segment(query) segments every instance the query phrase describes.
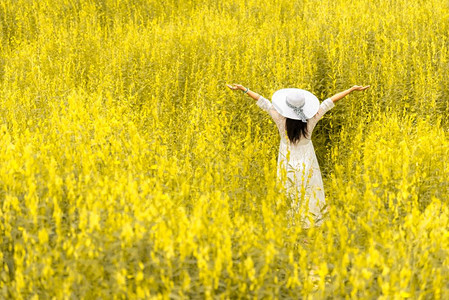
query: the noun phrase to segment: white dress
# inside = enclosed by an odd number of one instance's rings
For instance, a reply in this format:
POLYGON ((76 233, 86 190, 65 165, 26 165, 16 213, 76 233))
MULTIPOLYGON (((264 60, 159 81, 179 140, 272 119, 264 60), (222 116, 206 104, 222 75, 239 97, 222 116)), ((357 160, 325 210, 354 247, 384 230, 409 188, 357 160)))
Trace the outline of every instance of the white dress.
POLYGON ((303 228, 310 228, 313 218, 316 226, 320 226, 324 220, 327 213, 323 183, 321 174, 311 138, 313 130, 318 122, 326 112, 335 106, 332 100, 329 98, 322 102, 316 115, 307 121, 307 127, 308 133, 307 138, 302 137, 295 146, 289 142, 285 126, 286 118, 280 115, 269 100, 261 96, 256 103, 259 107, 268 112, 276 124, 278 128, 281 139, 280 140, 279 153, 277 165, 277 180, 282 183, 286 190, 288 196, 291 200, 292 207, 288 212, 290 216, 299 215, 303 228))

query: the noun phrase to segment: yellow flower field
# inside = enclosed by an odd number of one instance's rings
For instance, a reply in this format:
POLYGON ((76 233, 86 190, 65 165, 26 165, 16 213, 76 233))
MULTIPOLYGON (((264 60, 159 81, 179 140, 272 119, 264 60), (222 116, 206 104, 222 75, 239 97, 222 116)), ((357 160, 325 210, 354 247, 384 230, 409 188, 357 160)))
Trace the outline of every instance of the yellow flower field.
POLYGON ((0 10, 0 299, 232 299, 261 298, 324 299, 328 298, 379 299, 449 299, 449 78, 449 7, 445 1, 427 0, 320 1, 316 0, 225 1, 85 0, 2 0, 0 10), (280 88, 295 87, 311 90, 321 101, 356 84, 371 84, 369 91, 348 96, 322 119, 315 130, 313 140, 322 172, 330 215, 322 227, 304 231, 286 216, 291 205, 275 179, 279 139, 275 123, 247 95, 228 90, 226 83, 239 82, 267 98, 280 88))

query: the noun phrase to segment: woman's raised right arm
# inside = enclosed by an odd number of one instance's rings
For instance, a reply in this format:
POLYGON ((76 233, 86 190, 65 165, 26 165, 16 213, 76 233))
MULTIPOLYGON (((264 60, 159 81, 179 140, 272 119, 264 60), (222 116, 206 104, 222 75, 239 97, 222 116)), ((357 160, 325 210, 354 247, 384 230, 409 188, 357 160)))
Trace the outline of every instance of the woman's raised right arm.
POLYGON ((362 91, 370 87, 369 85, 364 87, 362 86, 354 86, 349 89, 346 90, 336 94, 333 96, 329 98, 335 103, 339 100, 343 98, 349 94, 354 91, 362 91))
POLYGON ((310 129, 311 131, 315 127, 316 123, 322 118, 325 113, 334 107, 336 102, 339 100, 343 98, 350 93, 354 91, 362 91, 370 87, 371 86, 364 86, 366 87, 358 86, 354 86, 342 92, 338 93, 331 97, 323 101, 320 105, 318 112, 308 121, 310 129))

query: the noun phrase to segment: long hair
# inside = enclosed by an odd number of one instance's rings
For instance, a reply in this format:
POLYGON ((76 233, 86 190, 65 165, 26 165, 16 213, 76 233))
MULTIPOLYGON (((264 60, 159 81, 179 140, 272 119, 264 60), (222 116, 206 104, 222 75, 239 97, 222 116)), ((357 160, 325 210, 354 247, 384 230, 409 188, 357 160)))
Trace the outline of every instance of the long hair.
POLYGON ((307 130, 307 123, 300 121, 302 120, 298 120, 287 118, 286 119, 286 125, 287 135, 289 139, 292 144, 296 144, 301 138, 301 136, 306 137, 308 133, 307 130))

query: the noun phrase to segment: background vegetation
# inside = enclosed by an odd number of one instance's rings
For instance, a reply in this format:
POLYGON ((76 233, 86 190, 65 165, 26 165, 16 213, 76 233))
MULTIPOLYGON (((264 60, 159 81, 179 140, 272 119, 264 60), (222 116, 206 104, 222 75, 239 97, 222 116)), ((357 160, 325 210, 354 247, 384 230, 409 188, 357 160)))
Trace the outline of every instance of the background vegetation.
POLYGON ((296 298, 319 297, 444 299, 449 297, 449 184, 448 85, 449 5, 446 1, 395 0, 349 1, 290 0, 166 1, 3 0, 0 5, 0 298, 187 298, 296 298), (321 228, 305 231, 290 225, 285 213, 290 206, 275 180, 279 138, 274 122, 248 96, 228 90, 224 84, 238 82, 270 99, 273 92, 283 87, 298 87, 312 91, 322 100, 355 84, 371 84, 370 90, 344 98, 319 124, 314 133, 314 143, 324 179, 330 217, 321 228))

